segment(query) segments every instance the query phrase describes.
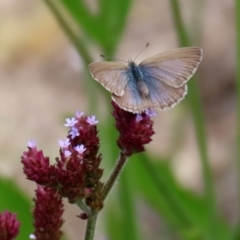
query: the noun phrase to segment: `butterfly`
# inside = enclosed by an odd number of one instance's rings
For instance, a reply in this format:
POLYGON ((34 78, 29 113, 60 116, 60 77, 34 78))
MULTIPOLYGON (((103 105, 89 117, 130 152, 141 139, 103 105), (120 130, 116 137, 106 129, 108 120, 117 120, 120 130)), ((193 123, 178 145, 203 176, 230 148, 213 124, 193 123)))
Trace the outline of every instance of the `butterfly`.
POLYGON ((106 89, 112 93, 112 99, 120 108, 133 113, 141 113, 148 109, 157 108, 161 110, 165 110, 173 107, 183 99, 187 93, 187 82, 193 75, 197 69, 199 64, 202 60, 203 54, 201 49, 197 47, 184 47, 175 49, 155 55, 144 60, 138 65, 133 61, 129 61, 127 66, 119 62, 94 62, 89 65, 89 70, 93 78, 106 88, 106 89))

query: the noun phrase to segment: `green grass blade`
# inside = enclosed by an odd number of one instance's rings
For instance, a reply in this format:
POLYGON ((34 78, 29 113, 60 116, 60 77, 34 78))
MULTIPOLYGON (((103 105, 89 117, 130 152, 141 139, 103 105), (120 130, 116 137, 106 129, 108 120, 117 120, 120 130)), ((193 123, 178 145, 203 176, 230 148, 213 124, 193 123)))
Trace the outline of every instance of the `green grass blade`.
POLYGON ((81 57, 83 58, 85 65, 86 66, 92 61, 91 57, 87 48, 81 39, 79 39, 73 30, 70 26, 70 23, 67 21, 59 10, 59 5, 58 5, 51 0, 44 0, 44 1, 50 10, 57 20, 59 24, 72 43, 76 48, 81 57))
MULTIPOLYGON (((209 216, 209 233, 213 239, 218 239, 218 232, 219 228, 216 225, 217 214, 216 205, 213 182, 210 165, 208 157, 207 148, 207 140, 205 130, 204 121, 201 103, 196 78, 194 77, 189 84, 189 93, 187 99, 191 109, 194 122, 198 145, 200 155, 201 159, 202 168, 204 183, 205 193, 207 201, 207 208, 209 216)), ((179 42, 181 46, 186 46, 190 45, 190 41, 187 35, 187 33, 181 17, 180 8, 178 0, 171 0, 170 3, 171 3, 172 13, 179 42)))
POLYGON ((102 47, 106 44, 106 40, 105 27, 98 18, 98 14, 92 14, 91 15, 90 10, 84 1, 80 0, 60 0, 60 1, 68 12, 75 21, 79 27, 79 29, 81 29, 84 31, 85 35, 89 36, 92 40, 97 42, 102 47))
POLYGON ((120 1, 116 0, 101 0, 100 2, 99 0, 100 14, 100 18, 102 22, 106 27, 106 35, 108 36, 106 39, 107 43, 105 46, 104 52, 109 55, 112 55, 121 38, 121 35, 123 31, 126 24, 127 17, 131 6, 132 0, 124 0, 120 1))
POLYGON ((236 28, 236 76, 237 80, 236 84, 237 96, 237 137, 236 141, 237 147, 237 155, 238 175, 238 210, 238 224, 237 224, 233 239, 240 239, 240 2, 239 0, 235 0, 235 8, 236 28))

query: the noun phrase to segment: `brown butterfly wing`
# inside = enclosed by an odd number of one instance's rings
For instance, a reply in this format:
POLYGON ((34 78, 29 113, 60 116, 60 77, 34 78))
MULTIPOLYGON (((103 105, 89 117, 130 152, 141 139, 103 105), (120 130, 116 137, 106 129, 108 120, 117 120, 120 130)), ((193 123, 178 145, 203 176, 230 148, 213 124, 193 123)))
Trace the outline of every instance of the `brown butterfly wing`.
POLYGON ((191 77, 193 75, 202 59, 202 50, 196 47, 190 47, 186 48, 182 48, 171 50, 165 53, 158 54, 143 61, 139 66, 142 75, 143 81, 147 88, 147 94, 141 94, 141 92, 138 88, 137 81, 130 72, 132 70, 119 63, 105 62, 93 63, 88 66, 93 77, 103 85, 107 89, 113 93, 112 99, 122 108, 133 113, 139 113, 144 111, 149 108, 158 108, 161 110, 165 110, 174 106, 182 100, 187 92, 187 85, 185 84, 191 77))
POLYGON ((124 96, 119 96, 113 95, 112 98, 122 109, 135 113, 140 113, 144 111, 149 108, 157 108, 161 110, 165 110, 173 107, 183 99, 187 93, 187 85, 184 85, 178 88, 171 87, 163 82, 157 81, 152 77, 147 76, 148 78, 146 82, 145 82, 149 90, 149 94, 147 97, 143 97, 139 92, 137 88, 132 81, 130 85, 130 83, 126 86, 124 96))
POLYGON ((114 94, 112 96, 112 100, 121 108, 127 111, 135 113, 139 113, 144 111, 145 110, 150 107, 151 103, 148 99, 143 99, 136 88, 133 88, 128 85, 127 85, 125 89, 125 92, 123 96, 118 96, 114 94))
POLYGON ((156 55, 148 58, 144 60, 144 61, 140 63, 140 67, 143 67, 145 72, 149 75, 153 76, 155 79, 175 88, 178 88, 184 85, 192 76, 195 72, 198 66, 202 59, 203 54, 201 49, 197 47, 187 47, 185 48, 181 48, 175 49, 162 53, 156 55))
POLYGON ((96 62, 89 64, 89 69, 92 76, 92 77, 105 87, 107 90, 113 93, 118 96, 123 96, 124 94, 124 89, 128 81, 128 78, 126 73, 127 69, 123 64, 116 62, 96 62))

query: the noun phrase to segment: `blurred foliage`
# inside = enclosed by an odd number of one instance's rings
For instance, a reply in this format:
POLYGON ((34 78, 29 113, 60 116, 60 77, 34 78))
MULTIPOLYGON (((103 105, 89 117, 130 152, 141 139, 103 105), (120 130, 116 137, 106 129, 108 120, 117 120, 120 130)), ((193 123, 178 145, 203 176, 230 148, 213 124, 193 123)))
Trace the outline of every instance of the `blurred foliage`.
MULTIPOLYGON (((229 240, 240 239, 238 234, 222 219, 216 209, 216 202, 214 194, 214 188, 208 158, 204 119, 201 107, 201 102, 198 91, 196 77, 194 81, 190 81, 188 103, 194 122, 201 160, 205 191, 203 197, 188 191, 176 181, 169 163, 171 159, 163 159, 159 156, 154 158, 150 157, 146 154, 140 154, 132 157, 124 171, 117 185, 107 201, 104 210, 106 235, 108 239, 117 240, 140 240, 148 239, 141 227, 142 221, 146 225, 145 219, 139 219, 138 212, 139 202, 143 201, 159 218, 159 222, 169 230, 155 239, 211 240, 229 240)), ((87 66, 92 60, 90 49, 98 47, 104 54, 112 56, 117 48, 127 22, 128 14, 132 5, 132 0, 97 0, 97 10, 93 9, 83 0, 43 0, 47 5, 54 15, 82 58, 87 71, 87 66)), ((29 212, 30 205, 13 183, 1 180, 0 188, 2 193, 0 200, 0 207, 14 211, 19 213, 19 218, 22 222, 22 239, 26 239, 26 232, 30 233, 32 230, 29 224, 30 219, 29 212)), ((113 127, 113 123, 110 113, 100 125, 101 142, 105 165, 107 165, 107 169, 111 169, 118 154, 115 142, 116 132, 113 127)), ((181 16, 180 6, 178 0, 171 0, 170 3, 174 22, 176 31, 180 46, 186 46, 191 44, 181 16)), ((96 92, 95 88, 100 93, 105 96, 106 102, 109 106, 109 95, 95 84, 93 89, 93 81, 86 79, 86 85, 87 91, 91 89, 88 102, 92 102, 91 106, 95 105, 95 109, 97 112, 96 100, 92 99, 96 92)), ((238 50, 240 39, 240 20, 238 19, 237 31, 238 35, 238 50)), ((240 16, 240 5, 236 9, 236 16, 240 16)), ((240 62, 240 51, 238 51, 238 62, 240 62)), ((240 88, 238 88, 238 96, 240 96, 240 88)), ((237 80, 240 82, 240 72, 237 80)), ((237 0, 235 5, 239 5, 239 1, 237 0)))
POLYGON ((33 232, 33 228, 31 210, 31 202, 23 192, 22 189, 18 189, 17 185, 16 183, 11 181, 11 180, 0 178, 0 212, 2 213, 6 210, 17 214, 17 218, 21 223, 20 229, 20 233, 17 238, 17 239, 21 240, 25 239, 29 239, 29 235, 33 232))

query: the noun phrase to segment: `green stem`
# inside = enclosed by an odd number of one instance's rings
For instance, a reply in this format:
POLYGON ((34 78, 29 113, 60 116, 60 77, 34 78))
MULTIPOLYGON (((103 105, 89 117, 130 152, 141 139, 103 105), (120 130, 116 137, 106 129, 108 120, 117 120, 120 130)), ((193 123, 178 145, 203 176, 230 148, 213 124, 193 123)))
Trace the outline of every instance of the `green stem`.
POLYGON ((87 224, 85 235, 85 236, 84 240, 93 240, 94 238, 94 236, 96 224, 98 213, 99 212, 92 212, 91 217, 88 219, 87 224))
POLYGON ((53 0, 44 0, 44 1, 51 11, 64 31, 76 48, 79 54, 82 58, 84 63, 86 66, 91 62, 92 62, 92 59, 89 53, 86 48, 86 47, 82 42, 82 40, 78 38, 67 22, 64 18, 62 14, 52 1, 53 0))
MULTIPOLYGON (((240 2, 239 0, 237 0, 235 1, 235 5, 236 13, 235 11, 236 19, 236 75, 237 81, 236 85, 237 93, 237 154, 238 174, 238 189, 240 189, 240 2)), ((240 210, 240 190, 238 192, 238 202, 239 208, 238 206, 239 212, 240 210)), ((239 223, 238 223, 240 226, 240 212, 238 213, 239 223)))
MULTIPOLYGON (((88 67, 88 64, 92 62, 92 59, 88 50, 85 44, 83 44, 83 41, 78 37, 77 36, 63 16, 63 15, 57 6, 53 2, 52 0, 43 0, 49 8, 57 20, 59 24, 72 43, 75 47, 81 57, 82 58, 85 69, 89 68, 88 67)), ((94 81, 90 81, 90 76, 88 73, 88 77, 87 81, 84 81, 87 91, 88 92, 92 94, 87 94, 88 98, 89 107, 93 112, 97 112, 96 97, 97 99, 98 93, 96 90, 98 90, 104 94, 102 94, 105 98, 106 96, 106 90, 105 92, 103 88, 99 88, 97 89, 96 85, 98 84, 94 81), (95 98, 91 97, 95 95, 95 98)))
MULTIPOLYGON (((217 235, 217 229, 216 225, 217 215, 216 204, 214 190, 213 180, 211 172, 211 168, 209 162, 207 150, 205 129, 203 115, 202 111, 202 107, 197 84, 196 77, 194 77, 189 85, 189 101, 193 117, 197 139, 198 146, 201 159, 203 179, 204 179, 204 186, 207 203, 209 218, 209 233, 213 239, 218 239, 217 235)), ((180 8, 178 0, 171 0, 170 3, 171 3, 172 13, 180 45, 183 46, 187 46, 191 44, 189 39, 181 17, 180 8)))
POLYGON ((116 165, 113 171, 108 180, 104 186, 103 193, 103 200, 105 199, 112 188, 114 184, 119 176, 128 158, 127 157, 124 153, 120 152, 119 157, 117 161, 116 165))
POLYGON ((188 46, 190 42, 185 29, 184 25, 182 21, 178 0, 170 0, 171 7, 172 11, 173 21, 174 19, 175 28, 177 32, 177 34, 178 40, 181 46, 188 46))
POLYGON ((78 199, 76 203, 79 207, 80 209, 84 211, 84 213, 85 213, 89 216, 91 216, 91 211, 88 207, 83 201, 82 199, 78 199))

